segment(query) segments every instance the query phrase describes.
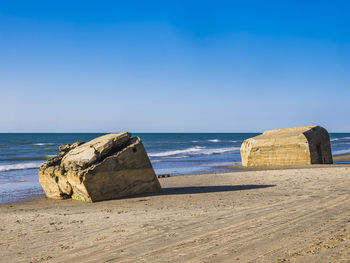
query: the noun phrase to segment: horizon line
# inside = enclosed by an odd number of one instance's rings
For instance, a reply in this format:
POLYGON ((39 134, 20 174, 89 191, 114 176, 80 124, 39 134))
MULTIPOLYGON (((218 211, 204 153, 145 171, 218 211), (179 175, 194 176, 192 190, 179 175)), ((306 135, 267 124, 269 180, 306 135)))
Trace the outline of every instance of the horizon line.
MULTIPOLYGON (((126 131, 128 132, 133 133, 137 133, 152 134, 150 133, 157 134, 203 134, 208 133, 206 134, 215 133, 220 133, 224 134, 233 133, 262 133, 268 130, 263 130, 265 131, 234 131, 230 132, 226 131, 224 132, 220 131, 200 132, 150 132, 130 131, 126 131)), ((74 134, 78 133, 83 134, 94 134, 92 133, 100 134, 113 133, 117 133, 114 131, 99 131, 79 132, 72 132, 74 131, 67 132, 63 131, 55 132, 32 132, 28 131, 22 132, 1 132, 0 130, 0 134, 74 134)), ((328 131, 328 133, 350 133, 350 131, 328 131)), ((122 132, 126 132, 124 131, 119 131, 122 132)))

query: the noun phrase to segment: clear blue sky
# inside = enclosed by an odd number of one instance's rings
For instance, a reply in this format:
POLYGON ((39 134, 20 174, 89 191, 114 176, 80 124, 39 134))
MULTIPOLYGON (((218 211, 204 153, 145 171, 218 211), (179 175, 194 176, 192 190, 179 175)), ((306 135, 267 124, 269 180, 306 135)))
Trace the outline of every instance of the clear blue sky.
POLYGON ((260 131, 274 128, 315 124, 322 125, 330 131, 345 132, 350 130, 350 1, 344 1, 120 1, 8 1, 0 0, 0 86, 1 92, 0 115, 0 132, 106 132, 126 130, 133 132, 227 132, 260 131))

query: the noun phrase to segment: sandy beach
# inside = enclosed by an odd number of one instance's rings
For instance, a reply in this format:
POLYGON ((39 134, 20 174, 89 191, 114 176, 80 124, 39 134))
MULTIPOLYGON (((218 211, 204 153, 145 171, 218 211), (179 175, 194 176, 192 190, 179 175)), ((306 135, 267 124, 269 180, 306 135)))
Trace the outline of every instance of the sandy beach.
POLYGON ((232 263, 236 262, 273 263, 350 263, 350 124, 347 114, 350 110, 350 1, 105 1, 0 1, 0 85, 1 89, 0 122, 0 263, 232 263))
POLYGON ((68 200, 63 201, 49 200, 42 197, 36 200, 26 202, 1 205, 0 248, 1 262, 350 262, 350 166, 324 166, 310 169, 298 169, 251 171, 216 174, 178 176, 159 179, 165 193, 158 195, 150 195, 93 203, 86 203, 68 200))

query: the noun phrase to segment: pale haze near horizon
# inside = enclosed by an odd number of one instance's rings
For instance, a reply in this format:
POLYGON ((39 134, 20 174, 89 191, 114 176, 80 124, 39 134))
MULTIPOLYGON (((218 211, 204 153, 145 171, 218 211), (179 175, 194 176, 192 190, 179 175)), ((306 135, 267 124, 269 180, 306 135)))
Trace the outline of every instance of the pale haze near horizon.
POLYGON ((200 1, 185 2, 138 1, 128 4, 121 1, 73 1, 36 1, 31 3, 24 1, 0 1, 0 85, 1 93, 0 116, 0 132, 113 132, 126 130, 133 132, 260 132, 268 129, 318 124, 333 132, 349 132, 350 92, 349 84, 350 78, 350 5, 345 1, 283 1, 252 2, 200 1))

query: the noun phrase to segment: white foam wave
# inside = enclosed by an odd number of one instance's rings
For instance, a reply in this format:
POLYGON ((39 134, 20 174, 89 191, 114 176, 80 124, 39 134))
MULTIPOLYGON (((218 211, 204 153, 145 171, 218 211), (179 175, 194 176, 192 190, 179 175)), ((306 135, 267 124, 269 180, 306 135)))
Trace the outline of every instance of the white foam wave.
POLYGON ((221 148, 207 149, 200 152, 200 154, 207 155, 215 154, 219 154, 228 152, 239 151, 240 149, 240 147, 224 147, 226 148, 221 148))
POLYGON ((334 138, 329 141, 332 141, 345 140, 349 140, 350 138, 350 137, 343 137, 339 138, 334 138))
POLYGON ((207 141, 211 142, 220 142, 220 140, 218 139, 211 139, 207 141))
POLYGON ((218 148, 208 149, 204 147, 196 146, 194 147, 189 148, 182 150, 178 150, 161 152, 157 153, 149 153, 148 155, 151 157, 158 157, 169 158, 169 156, 176 156, 178 158, 182 158, 189 157, 183 154, 192 155, 203 155, 220 154, 224 153, 237 151, 240 150, 240 147, 232 147, 218 148), (177 156, 178 155, 182 155, 181 156, 177 156))
POLYGON ((165 151, 166 152, 152 153, 147 154, 151 157, 164 157, 174 155, 186 153, 190 153, 197 152, 204 148, 205 147, 196 146, 194 147, 188 148, 183 150, 165 151))
POLYGON ((35 143, 32 145, 39 146, 51 145, 55 145, 55 143, 35 143))
POLYGON ((177 155, 179 156, 175 156, 161 157, 164 159, 180 159, 190 157, 186 155, 177 155))
POLYGON ((0 172, 13 170, 17 170, 30 169, 39 168, 41 166, 42 162, 31 162, 29 163, 24 163, 14 164, 0 165, 0 172))
POLYGON ((346 154, 350 153, 350 149, 344 149, 346 150, 341 150, 335 151, 334 150, 333 155, 337 155, 346 154))

